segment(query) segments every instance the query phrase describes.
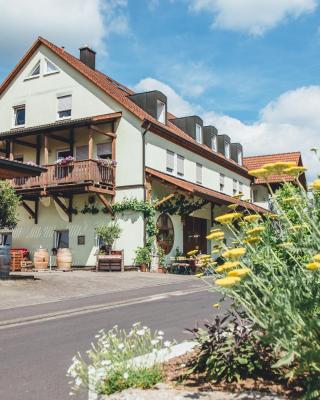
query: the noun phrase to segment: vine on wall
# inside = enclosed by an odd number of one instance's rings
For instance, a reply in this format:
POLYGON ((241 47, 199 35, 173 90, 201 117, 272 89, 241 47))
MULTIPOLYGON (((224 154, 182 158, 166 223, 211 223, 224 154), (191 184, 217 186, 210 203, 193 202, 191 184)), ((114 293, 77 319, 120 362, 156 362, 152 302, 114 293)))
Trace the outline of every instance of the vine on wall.
POLYGON ((157 207, 158 211, 172 215, 176 214, 182 216, 188 215, 197 210, 201 208, 209 202, 206 200, 202 200, 196 201, 187 199, 185 196, 181 195, 169 200, 168 200, 161 204, 157 207))

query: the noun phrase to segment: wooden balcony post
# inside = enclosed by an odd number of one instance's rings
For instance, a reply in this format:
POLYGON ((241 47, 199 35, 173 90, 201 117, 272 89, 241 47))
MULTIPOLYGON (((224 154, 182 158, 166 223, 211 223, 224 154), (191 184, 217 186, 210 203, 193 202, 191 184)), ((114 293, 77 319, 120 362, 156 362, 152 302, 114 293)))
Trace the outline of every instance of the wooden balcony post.
POLYGON ((88 159, 91 160, 93 159, 93 133, 91 129, 89 129, 89 133, 88 146, 88 159))
POLYGON ((49 160, 48 143, 48 137, 46 134, 44 137, 44 165, 48 165, 49 164, 49 160))
POLYGON ((8 143, 10 143, 9 152, 9 159, 12 160, 14 159, 13 148, 13 140, 12 140, 8 143))

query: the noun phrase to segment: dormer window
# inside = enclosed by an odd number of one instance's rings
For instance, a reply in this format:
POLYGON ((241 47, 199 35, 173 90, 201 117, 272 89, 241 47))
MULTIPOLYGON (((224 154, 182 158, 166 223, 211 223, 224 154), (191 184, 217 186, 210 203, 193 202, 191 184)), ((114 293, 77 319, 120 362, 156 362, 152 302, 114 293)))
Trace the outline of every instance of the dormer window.
POLYGON ((226 142, 225 145, 225 157, 229 159, 230 157, 230 143, 226 142))
POLYGON ((45 68, 44 73, 45 75, 50 74, 56 73, 60 71, 59 70, 53 63, 46 59, 45 60, 45 68))
POLYGON ((71 117, 72 105, 72 97, 71 95, 68 95, 64 96, 58 97, 58 119, 62 119, 71 117))
POLYGON ((238 158, 237 156, 238 160, 238 164, 241 165, 242 165, 242 152, 240 149, 238 152, 238 158))
POLYGON ((166 107, 165 103, 159 100, 157 100, 157 120, 162 123, 165 124, 166 122, 166 107))
POLYGON ((211 145, 212 143, 211 147, 213 151, 217 151, 217 137, 215 134, 213 137, 212 135, 211 145))
POLYGON ((201 144, 203 143, 202 136, 202 129, 201 125, 197 124, 196 125, 196 141, 201 144))
POLYGON ((16 127, 20 126, 24 126, 25 124, 25 105, 23 105, 14 108, 14 126, 16 127))

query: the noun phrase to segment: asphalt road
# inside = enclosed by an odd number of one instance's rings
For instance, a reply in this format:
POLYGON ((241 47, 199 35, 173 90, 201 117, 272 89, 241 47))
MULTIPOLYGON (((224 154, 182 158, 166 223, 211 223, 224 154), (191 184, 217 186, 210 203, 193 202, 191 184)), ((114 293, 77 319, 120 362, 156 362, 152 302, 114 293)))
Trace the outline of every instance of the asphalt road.
MULTIPOLYGON (((85 354, 99 329, 111 329, 116 323, 122 328, 128 328, 135 322, 139 321, 153 329, 160 329, 165 332, 166 338, 180 341, 191 338, 183 329, 194 327, 197 323, 202 324, 204 320, 213 317, 218 311, 212 309, 212 303, 218 302, 219 294, 208 292, 200 281, 191 280, 187 283, 173 284, 156 288, 149 288, 106 295, 91 296, 80 300, 72 300, 2 311, 0 321, 0 400, 70 400, 69 394, 68 379, 65 375, 73 356, 79 351, 85 354)), ((86 399, 85 394, 77 396, 77 399, 86 399)))

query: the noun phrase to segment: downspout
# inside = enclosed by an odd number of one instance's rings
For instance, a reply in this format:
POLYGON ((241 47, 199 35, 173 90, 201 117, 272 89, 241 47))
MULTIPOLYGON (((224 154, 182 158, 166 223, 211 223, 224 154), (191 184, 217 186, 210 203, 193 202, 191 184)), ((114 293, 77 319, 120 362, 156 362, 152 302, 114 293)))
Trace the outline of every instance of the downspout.
MULTIPOLYGON (((143 131, 142 136, 142 175, 143 179, 144 195, 144 200, 145 202, 147 198, 146 193, 146 176, 145 169, 146 157, 145 138, 146 134, 150 128, 151 124, 151 122, 148 122, 148 124, 145 130, 143 131)), ((144 247, 146 244, 146 230, 145 219, 144 222, 144 241, 143 239, 144 247)))

